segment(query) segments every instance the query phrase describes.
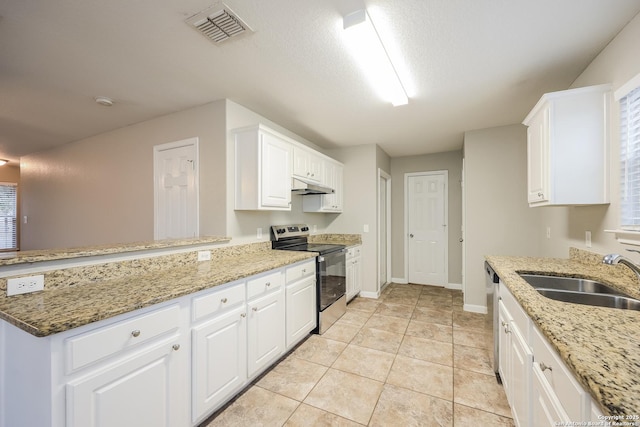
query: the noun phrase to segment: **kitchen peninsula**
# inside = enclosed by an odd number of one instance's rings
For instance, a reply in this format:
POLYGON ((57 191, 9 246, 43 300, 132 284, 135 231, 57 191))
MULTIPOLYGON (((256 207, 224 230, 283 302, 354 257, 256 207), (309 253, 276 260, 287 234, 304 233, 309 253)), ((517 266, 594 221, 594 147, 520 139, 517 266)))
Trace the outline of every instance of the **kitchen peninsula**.
MULTIPOLYGON (((239 391, 315 328, 315 306, 302 314, 314 319, 293 332, 285 322, 289 286, 315 279, 314 253, 272 251, 270 241, 226 247, 230 238, 205 238, 57 251, 26 252, 5 256, 0 262, 0 342, 0 426, 32 425, 47 426, 90 426, 99 421, 121 425, 143 424, 182 426, 195 425, 239 391), (7 277, 44 274, 45 291, 6 297, 7 277)), ((286 317, 295 319, 299 311, 286 317)))

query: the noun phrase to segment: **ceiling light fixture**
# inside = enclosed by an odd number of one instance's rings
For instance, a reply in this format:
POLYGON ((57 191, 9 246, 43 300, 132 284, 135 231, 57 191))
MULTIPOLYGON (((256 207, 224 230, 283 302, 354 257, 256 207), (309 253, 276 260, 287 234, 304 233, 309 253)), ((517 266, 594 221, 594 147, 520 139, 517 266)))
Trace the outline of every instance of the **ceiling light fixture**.
POLYGON ((113 100, 107 97, 101 96, 99 96, 94 98, 95 102, 100 105, 103 106, 109 107, 113 105, 113 100))
POLYGON ((2 166, 8 163, 10 161, 5 159, 0 159, 0 166, 2 166))
POLYGON ((366 9, 361 9, 343 16, 343 25, 347 42, 372 82, 383 98, 389 101, 395 106, 408 104, 408 97, 397 73, 366 9))

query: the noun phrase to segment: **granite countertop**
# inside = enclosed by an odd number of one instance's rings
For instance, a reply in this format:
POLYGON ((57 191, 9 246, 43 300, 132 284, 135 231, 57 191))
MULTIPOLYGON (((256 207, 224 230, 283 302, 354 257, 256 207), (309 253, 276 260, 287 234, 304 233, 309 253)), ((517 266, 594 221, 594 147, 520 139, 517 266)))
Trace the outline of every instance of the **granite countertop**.
POLYGON ((196 245, 227 243, 232 239, 228 237, 210 236, 208 237, 203 237, 184 239, 170 239, 114 245, 106 245, 72 248, 41 250, 20 251, 3 253, 0 254, 0 266, 4 266, 47 261, 53 261, 76 258, 134 252, 139 251, 186 247, 196 245))
POLYGON ((129 270, 120 276, 109 280, 101 280, 34 293, 0 298, 0 318, 38 337, 42 337, 57 333, 180 297, 287 265, 317 256, 315 252, 299 252, 267 249, 245 253, 241 251, 221 257, 214 256, 211 261, 199 262, 172 268, 166 268, 135 274, 135 270, 129 270))
POLYGON ((348 247, 360 245, 362 244, 361 234, 322 234, 320 235, 311 235, 308 239, 310 243, 321 243, 336 244, 340 244, 344 245, 348 247))
POLYGON ((540 273, 562 276, 571 276, 597 280, 610 285, 640 300, 640 285, 631 270, 621 265, 609 266, 601 263, 602 256, 572 249, 569 259, 487 256, 487 260, 524 309, 575 375, 577 379, 599 404, 603 412, 610 415, 640 415, 640 312, 636 311, 559 302, 542 296, 519 276, 517 272, 540 273))

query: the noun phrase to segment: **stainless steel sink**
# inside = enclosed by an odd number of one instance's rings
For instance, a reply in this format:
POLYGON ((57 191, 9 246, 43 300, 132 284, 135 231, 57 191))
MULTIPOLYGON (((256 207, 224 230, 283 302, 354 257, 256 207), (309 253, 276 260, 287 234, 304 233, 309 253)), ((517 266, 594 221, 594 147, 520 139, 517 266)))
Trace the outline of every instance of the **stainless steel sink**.
POLYGON ((557 290, 590 293, 596 293, 622 295, 624 294, 602 283, 591 280, 579 278, 542 275, 524 274, 519 275, 534 288, 540 288, 557 290))
POLYGON ((640 301, 633 298, 605 284, 592 280, 577 278, 527 274, 520 274, 521 277, 534 288, 539 293, 545 297, 559 301, 580 304, 633 310, 640 311, 640 301))
POLYGON ((537 291, 544 296, 559 301, 573 303, 596 306, 626 309, 640 311, 640 301, 621 295, 604 294, 577 292, 538 288, 537 291))

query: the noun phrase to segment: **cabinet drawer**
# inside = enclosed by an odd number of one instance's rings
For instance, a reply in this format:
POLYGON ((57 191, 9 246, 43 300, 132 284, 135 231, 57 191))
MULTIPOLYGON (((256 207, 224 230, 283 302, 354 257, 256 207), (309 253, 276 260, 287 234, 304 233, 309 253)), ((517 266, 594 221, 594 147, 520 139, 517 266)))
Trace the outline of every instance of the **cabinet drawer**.
POLYGON ((354 246, 356 247, 351 247, 347 249, 346 258, 347 260, 350 259, 357 257, 359 257, 361 254, 361 246, 354 246))
POLYGON ((266 293, 279 288, 283 285, 284 279, 282 271, 277 271, 249 280, 247 283, 247 298, 249 299, 266 293))
POLYGON ((588 401, 588 397, 581 386, 575 379, 572 374, 560 359, 539 330, 534 328, 532 340, 535 361, 533 369, 541 372, 562 405, 570 420, 577 420, 579 421, 588 419, 586 411, 588 401))
POLYGON ((193 298, 192 307, 192 320, 195 321, 217 314, 223 313, 227 310, 235 307, 236 305, 245 301, 245 282, 240 282, 224 289, 214 290, 207 294, 193 298))
POLYGON ((64 344, 66 356, 66 372, 70 373, 78 369, 128 348, 134 347, 168 332, 178 329, 180 324, 180 309, 178 305, 173 305, 168 307, 161 309, 107 326, 76 336, 66 339, 64 344))
POLYGON ((315 261, 314 259, 297 264, 286 268, 286 283, 288 284, 309 276, 315 274, 315 261))

